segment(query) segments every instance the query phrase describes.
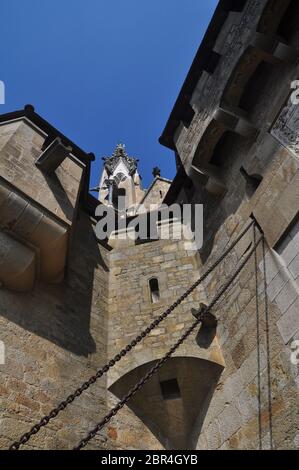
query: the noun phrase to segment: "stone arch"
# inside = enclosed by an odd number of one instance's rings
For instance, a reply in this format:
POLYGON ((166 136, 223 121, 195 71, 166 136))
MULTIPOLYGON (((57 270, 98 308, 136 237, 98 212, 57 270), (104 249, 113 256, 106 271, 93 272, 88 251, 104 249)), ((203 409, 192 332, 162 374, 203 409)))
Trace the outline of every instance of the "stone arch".
MULTIPOLYGON (((298 52, 293 45, 291 40, 292 33, 291 29, 299 30, 298 24, 299 18, 299 2, 296 0, 269 0, 266 5, 262 13, 256 30, 252 36, 248 46, 245 50, 234 68, 223 93, 220 106, 234 111, 238 110, 246 113, 242 106, 242 98, 256 79, 260 81, 256 89, 260 91, 261 96, 267 84, 271 77, 271 68, 277 66, 281 66, 287 63, 294 62, 298 57, 298 52), (261 82, 263 80, 265 87, 261 82)), ((255 103, 249 96, 248 101, 255 103)), ((299 44, 299 33, 297 40, 299 44)))
POLYGON ((193 157, 192 164, 196 167, 204 166, 209 163, 216 145, 226 130, 223 124, 219 123, 213 119, 207 128, 201 139, 193 157))
POLYGON ((239 109, 239 105, 246 86, 250 80, 259 64, 261 62, 261 58, 259 52, 253 48, 249 46, 244 52, 235 67, 224 90, 221 101, 221 107, 233 110, 239 109))
MULTIPOLYGON (((154 362, 159 360, 163 354, 169 350, 169 346, 165 345, 161 345, 161 348, 153 348, 151 344, 144 340, 140 349, 135 348, 128 358, 116 363, 114 367, 107 373, 107 384, 108 388, 122 377, 129 373, 133 370, 142 366, 148 363, 154 362)), ((172 357, 183 356, 192 357, 213 362, 224 368, 225 366, 225 362, 219 345, 217 336, 214 337, 212 342, 210 342, 209 347, 205 348, 198 345, 199 333, 203 339, 205 334, 200 329, 194 335, 182 344, 178 350, 174 353, 172 357)))
POLYGON ((223 196, 227 189, 225 183, 222 169, 220 164, 222 159, 221 150, 221 142, 225 135, 229 134, 232 139, 242 137, 250 139, 256 136, 257 132, 256 128, 246 119, 242 115, 234 113, 221 107, 215 111, 211 122, 199 143, 194 155, 190 168, 186 170, 187 174, 193 181, 198 183, 205 187, 208 192, 217 196, 223 196), (216 158, 215 152, 217 152, 217 161, 215 164, 216 158))
POLYGON ((256 122, 256 114, 258 114, 258 120, 261 124, 267 111, 267 106, 261 106, 261 104, 267 94, 271 94, 273 87, 273 81, 276 82, 275 74, 279 76, 287 64, 293 62, 298 56, 298 51, 294 48, 280 42, 274 37, 255 32, 252 37, 249 45, 240 58, 231 75, 224 90, 220 103, 220 107, 246 120, 250 123, 256 122), (261 112, 264 108, 265 112, 261 112))
MULTIPOLYGON (((144 424, 156 437, 166 449, 195 449, 202 425, 215 389, 223 369, 223 365, 207 360, 191 356, 176 356, 169 359, 164 365, 143 387, 128 403, 129 407, 144 424)), ((109 389, 117 398, 121 399, 155 364, 156 360, 143 364, 133 369, 110 385, 109 389)))

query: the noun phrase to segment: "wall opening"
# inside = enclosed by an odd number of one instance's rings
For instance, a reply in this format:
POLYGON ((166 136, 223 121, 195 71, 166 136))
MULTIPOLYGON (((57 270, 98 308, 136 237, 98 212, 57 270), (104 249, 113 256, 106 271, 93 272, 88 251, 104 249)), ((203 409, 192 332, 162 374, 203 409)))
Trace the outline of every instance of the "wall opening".
POLYGON ((182 122, 185 128, 189 128, 190 125, 194 117, 195 113, 195 112, 189 102, 187 102, 182 118, 182 122))
POLYGON ((124 188, 114 188, 113 193, 112 201, 114 206, 120 211, 125 210, 126 206, 126 189, 124 188))
POLYGON ((164 400, 169 400, 181 398, 181 396, 180 389, 176 378, 164 381, 160 382, 160 386, 162 395, 164 400))
MULTIPOLYGON (((268 0, 261 16, 257 29, 260 32, 268 35, 272 35, 277 34, 277 31, 286 14, 286 12, 292 0, 268 0)), ((297 3, 297 0, 294 1, 297 3)))
POLYGON ((269 85, 272 80, 273 75, 275 67, 273 64, 263 61, 261 61, 257 66, 244 88, 243 93, 240 99, 239 107, 247 113, 250 119, 255 111, 259 106, 260 102, 269 94, 269 85))
POLYGON ((292 43, 294 36, 299 30, 299 4, 298 0, 292 0, 289 5, 283 17, 282 18, 277 30, 277 34, 288 43, 292 43))
MULTIPOLYGON (((222 373, 224 365, 195 357, 171 357, 164 365, 160 372, 153 375, 149 381, 143 386, 139 393, 132 397, 128 404, 129 407, 143 423, 154 435, 166 449, 186 450, 196 449, 199 435, 202 431, 202 427, 218 382, 222 373)), ((158 359, 139 365, 123 375, 108 388, 116 397, 121 399, 140 379, 144 375, 156 364, 158 359)), ((219 349, 219 359, 222 357, 219 349)), ((144 445, 142 440, 140 446, 144 445)))
POLYGON ((212 156, 209 163, 220 168, 224 166, 225 164, 225 156, 227 153, 227 149, 231 148, 232 142, 236 138, 236 134, 230 131, 226 131, 219 140, 214 149, 213 152, 212 156))
POLYGON ((152 303, 156 303, 159 302, 160 298, 160 296, 159 283, 157 278, 153 278, 149 280, 149 285, 151 297, 151 301, 152 303))

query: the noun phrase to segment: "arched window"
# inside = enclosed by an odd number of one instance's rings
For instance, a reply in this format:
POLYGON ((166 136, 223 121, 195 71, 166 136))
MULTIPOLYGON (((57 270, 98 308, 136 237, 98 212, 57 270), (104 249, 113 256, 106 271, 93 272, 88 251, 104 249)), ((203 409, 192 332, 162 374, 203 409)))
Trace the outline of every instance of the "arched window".
POLYGON ((119 210, 125 210, 126 206, 126 192, 125 188, 120 188, 114 187, 113 192, 112 201, 114 206, 119 210))
POLYGON ((160 298, 159 283, 157 278, 153 278, 149 280, 149 286, 150 290, 151 300, 152 303, 156 303, 159 302, 160 298))

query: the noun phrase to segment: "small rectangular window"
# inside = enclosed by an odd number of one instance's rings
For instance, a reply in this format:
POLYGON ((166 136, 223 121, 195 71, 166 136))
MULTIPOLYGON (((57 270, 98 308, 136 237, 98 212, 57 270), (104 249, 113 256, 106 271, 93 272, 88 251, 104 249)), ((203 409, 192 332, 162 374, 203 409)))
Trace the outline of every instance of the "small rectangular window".
POLYGON ((178 383, 176 379, 171 379, 169 380, 160 382, 160 386, 162 394, 164 400, 168 400, 181 398, 180 390, 179 387, 178 383))

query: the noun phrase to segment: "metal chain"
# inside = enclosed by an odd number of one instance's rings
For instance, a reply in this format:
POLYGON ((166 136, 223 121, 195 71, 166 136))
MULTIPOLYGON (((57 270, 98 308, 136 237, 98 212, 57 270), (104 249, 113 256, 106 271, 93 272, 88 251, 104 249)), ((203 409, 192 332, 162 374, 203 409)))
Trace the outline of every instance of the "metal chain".
POLYGON ((267 295, 267 277, 266 254, 266 241, 264 236, 263 239, 262 247, 263 267, 263 272, 264 292, 265 312, 266 334, 266 339, 267 361, 267 368, 268 390, 268 404, 269 426, 269 432, 270 450, 273 450, 274 446, 273 443, 273 433, 272 410, 272 394, 271 373, 270 354, 271 356, 270 347, 270 343, 269 320, 269 312, 267 295))
MULTIPOLYGON (((258 428, 259 432, 258 434, 259 450, 262 450, 262 410, 261 405, 262 401, 261 400, 261 355, 260 348, 261 350, 260 343, 260 317, 259 306, 258 283, 258 255, 256 250, 254 255, 255 273, 255 292, 256 314, 256 329, 257 351, 257 390, 258 412, 258 428)), ((253 227, 253 236, 254 244, 256 241, 256 224, 253 227)))
POLYGON ((108 423, 145 384, 164 364, 179 347, 190 335, 197 326, 202 320, 204 316, 212 309, 221 297, 233 282, 239 274, 252 255, 263 238, 264 237, 260 237, 233 275, 230 278, 223 286, 211 302, 198 317, 194 322, 172 347, 148 372, 127 394, 123 399, 119 401, 115 407, 97 424, 93 430, 89 432, 87 436, 80 441, 80 443, 72 450, 80 450, 87 445, 88 442, 93 439, 100 430, 108 423))
POLYGON ((45 426, 78 397, 107 372, 129 352, 137 345, 155 328, 165 319, 196 289, 223 260, 231 251, 249 230, 255 222, 253 219, 252 221, 239 235, 235 240, 198 280, 166 310, 116 355, 94 375, 80 386, 76 391, 71 394, 48 414, 45 416, 26 433, 21 436, 19 440, 13 443, 9 448, 9 450, 18 450, 21 446, 28 442, 30 438, 38 432, 41 428, 45 426))

